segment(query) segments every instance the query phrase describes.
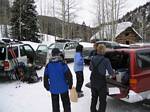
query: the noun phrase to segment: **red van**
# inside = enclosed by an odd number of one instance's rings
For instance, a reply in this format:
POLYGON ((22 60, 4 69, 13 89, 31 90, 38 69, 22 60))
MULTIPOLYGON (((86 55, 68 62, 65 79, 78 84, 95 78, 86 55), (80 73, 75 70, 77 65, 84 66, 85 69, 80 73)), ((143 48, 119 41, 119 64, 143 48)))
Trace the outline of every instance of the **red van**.
POLYGON ((115 90, 119 90, 119 93, 110 93, 109 96, 123 100, 127 102, 133 103, 136 102, 141 101, 145 99, 150 99, 150 47, 141 48, 141 47, 139 48, 120 49, 116 49, 112 51, 107 51, 105 55, 110 59, 112 66, 115 71, 116 75, 116 77, 112 79, 107 79, 107 82, 109 90, 113 90, 114 89, 114 92, 116 91, 115 90))

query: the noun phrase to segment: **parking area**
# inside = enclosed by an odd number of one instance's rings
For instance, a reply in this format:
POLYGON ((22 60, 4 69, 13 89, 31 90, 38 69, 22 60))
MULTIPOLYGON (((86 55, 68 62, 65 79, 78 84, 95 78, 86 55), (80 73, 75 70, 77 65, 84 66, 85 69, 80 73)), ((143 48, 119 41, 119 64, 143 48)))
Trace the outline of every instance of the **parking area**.
MULTIPOLYGON (((35 112, 33 111, 39 112, 43 111, 44 112, 51 112, 51 102, 50 97, 51 99, 49 92, 46 91, 43 86, 43 82, 33 83, 35 84, 29 84, 21 82, 16 81, 14 82, 0 82, 0 112, 35 112), (20 88, 19 86, 20 84, 20 88)), ((105 112, 149 112, 150 110, 150 108, 146 106, 144 106, 142 102, 133 104, 128 103, 108 97, 107 102, 107 111, 105 112)), ((80 98, 77 103, 73 103, 71 104, 72 108, 72 112, 90 112, 90 103, 91 93, 89 88, 85 87, 85 85, 88 81, 89 83, 90 72, 88 66, 85 66, 84 71, 84 80, 85 78, 83 89, 84 93, 84 97, 80 98)), ((73 71, 73 63, 70 63, 68 64, 73 74, 74 82, 74 87, 76 83, 75 75, 73 71)), ((43 76, 43 74, 44 68, 38 71, 37 71, 39 76, 43 76)), ((61 112, 63 112, 62 105, 61 106, 61 112)))

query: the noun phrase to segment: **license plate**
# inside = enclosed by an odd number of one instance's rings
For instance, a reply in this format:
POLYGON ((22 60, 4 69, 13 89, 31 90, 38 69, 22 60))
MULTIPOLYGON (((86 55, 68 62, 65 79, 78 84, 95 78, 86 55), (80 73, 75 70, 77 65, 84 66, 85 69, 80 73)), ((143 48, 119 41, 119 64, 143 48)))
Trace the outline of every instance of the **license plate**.
POLYGON ((118 94, 120 94, 120 89, 117 87, 110 87, 108 88, 109 94, 109 95, 118 94))

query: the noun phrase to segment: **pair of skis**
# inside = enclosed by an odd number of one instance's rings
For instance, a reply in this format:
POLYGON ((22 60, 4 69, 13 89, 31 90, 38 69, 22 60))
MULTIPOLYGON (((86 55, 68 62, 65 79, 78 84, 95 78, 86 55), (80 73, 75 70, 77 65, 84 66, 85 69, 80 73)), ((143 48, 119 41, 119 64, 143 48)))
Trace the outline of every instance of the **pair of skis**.
MULTIPOLYGON (((16 54, 15 53, 15 52, 12 47, 9 47, 8 50, 13 58, 14 60, 14 64, 17 68, 19 64, 16 54)), ((16 87, 14 88, 18 88, 21 87, 21 81, 16 71, 16 68, 13 69, 15 69, 13 74, 11 75, 15 75, 15 77, 18 81, 16 87)), ((14 76, 9 76, 12 77, 14 76)))

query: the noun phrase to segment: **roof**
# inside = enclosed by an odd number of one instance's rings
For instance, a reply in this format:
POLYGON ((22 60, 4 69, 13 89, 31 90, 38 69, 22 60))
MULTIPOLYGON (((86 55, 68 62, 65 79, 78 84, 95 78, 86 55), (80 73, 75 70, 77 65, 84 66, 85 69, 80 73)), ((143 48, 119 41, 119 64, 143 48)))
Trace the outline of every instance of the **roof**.
POLYGON ((118 24, 117 23, 117 27, 115 37, 116 37, 121 33, 127 29, 127 28, 132 27, 132 23, 130 22, 123 22, 118 24))
MULTIPOLYGON (((136 34, 142 39, 143 39, 137 31, 132 27, 132 23, 130 22, 121 22, 123 23, 118 23, 117 25, 115 37, 114 38, 118 37, 117 36, 128 28, 131 27, 136 34)), ((112 32, 112 25, 105 25, 104 28, 104 38, 109 38, 112 36, 110 36, 112 32)), ((90 40, 99 39, 99 33, 103 31, 99 31, 94 35, 92 36, 90 40)))

